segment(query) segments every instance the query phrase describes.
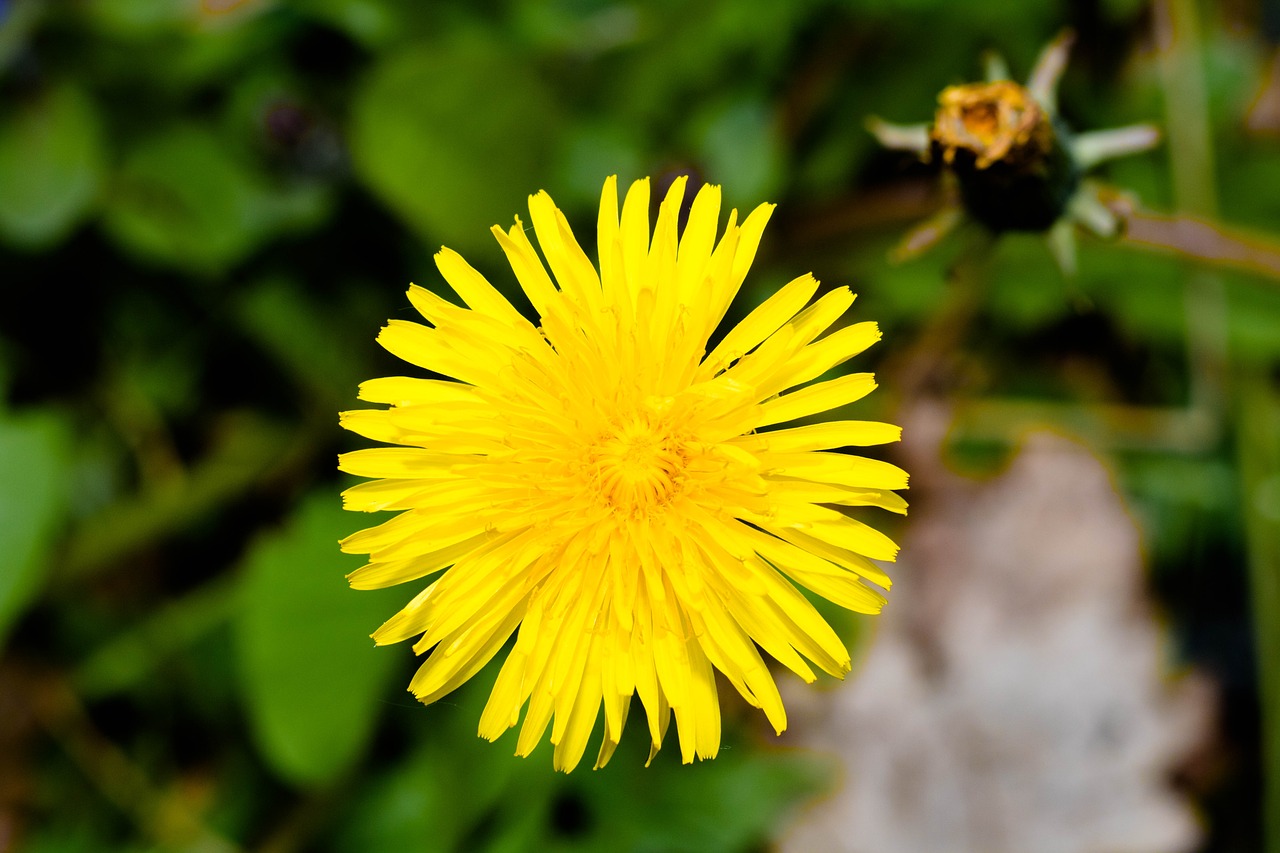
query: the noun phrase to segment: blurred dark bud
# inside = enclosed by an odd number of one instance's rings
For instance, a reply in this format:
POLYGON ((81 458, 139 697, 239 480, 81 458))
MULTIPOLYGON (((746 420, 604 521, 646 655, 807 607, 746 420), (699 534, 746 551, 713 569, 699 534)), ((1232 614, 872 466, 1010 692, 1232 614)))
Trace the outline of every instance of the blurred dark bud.
POLYGON ((921 159, 939 161, 955 188, 956 201, 910 231, 894 252, 898 259, 910 258, 930 248, 967 220, 975 222, 996 234, 1006 231, 1042 232, 1063 272, 1070 275, 1075 269, 1075 226, 1080 226, 1102 237, 1116 237, 1123 224, 1114 207, 1105 203, 1116 192, 1083 177, 1091 168, 1106 160, 1150 149, 1159 139, 1157 129, 1144 125, 1072 135, 1057 115, 1057 89, 1074 35, 1066 30, 1044 48, 1024 86, 1012 81, 1002 59, 993 55, 985 57, 987 81, 948 87, 939 94, 939 106, 932 125, 897 125, 872 117, 866 126, 886 148, 915 152, 921 159))
POLYGON ((298 147, 313 128, 313 119, 299 106, 292 103, 278 101, 271 104, 266 108, 264 116, 264 125, 267 136, 271 143, 282 148, 292 150, 298 147))
POLYGON ((304 175, 324 177, 340 171, 344 163, 343 151, 335 129, 311 110, 291 100, 275 99, 266 103, 261 115, 261 127, 265 143, 270 152, 288 167, 304 175))

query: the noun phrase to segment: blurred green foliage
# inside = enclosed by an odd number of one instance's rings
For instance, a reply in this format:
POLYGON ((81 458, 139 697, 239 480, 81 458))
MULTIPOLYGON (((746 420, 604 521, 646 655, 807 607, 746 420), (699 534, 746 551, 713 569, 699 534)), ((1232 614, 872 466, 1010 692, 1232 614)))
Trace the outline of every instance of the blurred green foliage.
POLYGON ((429 240, 441 240, 465 250, 487 248, 493 240, 484 228, 475 228, 471 223, 504 221, 522 206, 527 184, 550 154, 557 124, 556 104, 527 63, 494 38, 469 35, 450 43, 413 46, 393 52, 371 71, 352 107, 351 152, 357 173, 390 209, 429 240))
POLYGON ((246 556, 235 625, 238 653, 253 732, 269 762, 287 779, 304 786, 327 782, 343 771, 362 753, 375 725, 380 697, 386 694, 396 657, 377 653, 365 636, 393 607, 397 596, 384 590, 368 596, 350 597, 327 570, 342 561, 357 569, 360 559, 333 559, 333 543, 349 529, 349 519, 326 492, 309 498, 296 509, 288 529, 258 541, 246 556))
POLYGON ((0 142, 0 231, 9 242, 34 247, 48 246, 64 236, 88 214, 96 199, 105 172, 102 133, 95 103, 75 85, 67 84, 43 92, 31 102, 16 106, 6 120, 0 142))
MULTIPOLYGON (((0 832, 32 851, 154 850, 756 851, 809 799, 834 783, 821 759, 768 748, 758 720, 727 698, 728 747, 714 763, 683 769, 668 748, 648 770, 638 728, 601 773, 552 774, 542 749, 527 761, 473 733, 493 671, 428 709, 402 692, 414 662, 405 648, 374 649, 367 635, 416 590, 351 593, 335 542, 365 520, 338 510, 336 416, 362 379, 404 368, 375 349, 378 325, 410 313, 403 292, 410 281, 436 287, 430 254, 445 242, 509 293, 514 289, 487 228, 523 212, 523 198, 542 187, 590 234, 604 176, 685 173, 723 185, 733 204, 781 202, 742 304, 810 268, 826 283, 853 282, 861 316, 882 321, 887 338, 867 364, 892 360, 947 299, 955 242, 911 264, 890 265, 887 250, 911 221, 926 214, 930 168, 878 150, 861 122, 928 120, 937 90, 977 75, 980 51, 999 47, 1014 68, 1030 66, 1040 46, 1064 24, 1080 32, 1063 108, 1080 128, 1162 119, 1166 109, 1146 2, 412 0, 0 0, 0 832)), ((1218 410, 1217 428, 1195 446, 1088 435, 1102 450, 1117 450, 1181 658, 1214 671, 1224 686, 1231 759, 1207 806, 1211 850, 1259 849, 1262 808, 1255 757, 1262 725, 1280 742, 1280 709, 1249 722, 1259 695, 1252 665, 1246 565, 1274 559, 1275 454, 1237 454, 1237 421, 1250 429, 1240 451, 1267 446, 1256 412, 1276 404, 1280 287, 1240 273, 1211 273, 1222 292, 1222 328, 1214 368, 1222 397, 1249 375, 1252 404, 1218 410)), ((1187 340, 1214 317, 1188 312, 1183 288, 1202 273, 1184 259, 1083 243, 1078 278, 1062 278, 1041 241, 1002 240, 981 314, 967 341, 960 393, 1051 404, 1049 420, 1071 429, 1083 406, 1180 407, 1194 400, 1199 366, 1187 340)), ((1244 115, 1265 83, 1273 43, 1251 12, 1203 3, 1202 55, 1216 158, 1206 176, 1234 224, 1280 232, 1278 130, 1243 133, 1244 115)), ((1166 152, 1115 163, 1106 175, 1155 208, 1176 209, 1166 152)), ((1017 440, 1014 426, 989 424, 959 437, 958 456, 984 460, 1017 440)), ((1280 626, 1280 604, 1257 611, 1258 624, 1280 626)), ((862 624, 836 620, 853 641, 862 624)))
POLYGON ((37 588, 59 525, 63 520, 68 486, 69 437, 60 421, 41 412, 21 417, 0 417, 0 542, 4 543, 6 570, 0 577, 0 642, 4 639, 11 620, 19 614, 37 588))

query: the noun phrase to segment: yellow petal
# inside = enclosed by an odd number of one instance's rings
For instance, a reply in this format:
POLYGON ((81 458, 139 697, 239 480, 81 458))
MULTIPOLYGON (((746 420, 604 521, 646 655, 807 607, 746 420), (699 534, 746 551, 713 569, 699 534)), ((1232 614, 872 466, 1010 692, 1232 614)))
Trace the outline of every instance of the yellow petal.
POLYGON ((421 667, 412 680, 409 689, 423 704, 429 704, 446 695, 468 680, 487 664, 502 646, 523 617, 523 606, 517 606, 505 612, 490 612, 453 636, 445 638, 421 667))
POLYGON ((511 304, 507 299, 457 253, 443 246, 434 258, 437 267, 444 278, 470 308, 515 328, 522 329, 532 329, 528 322, 511 304))
POLYGON ((809 386, 763 403, 760 410, 761 416, 757 422, 757 427, 787 422, 833 409, 859 400, 877 387, 872 374, 861 373, 848 375, 809 386))
POLYGON ((747 353, 793 318, 806 304, 818 287, 818 282, 811 275, 807 274, 793 280, 755 309, 740 323, 729 332, 706 358, 705 362, 712 371, 716 372, 747 353))
POLYGON ((762 458, 768 469, 768 473, 853 487, 894 490, 907 488, 908 476, 905 471, 889 463, 854 455, 819 451, 802 453, 769 453, 762 458))
POLYGON ((751 451, 792 452, 822 450, 850 446, 869 446, 895 442, 901 439, 901 428, 890 424, 865 421, 833 421, 823 423, 758 433, 736 440, 735 444, 751 451))
POLYGON ((538 313, 544 317, 553 312, 559 294, 526 235, 522 222, 517 215, 514 227, 506 231, 495 225, 491 230, 498 241, 522 289, 538 313))
POLYGON ((474 387, 453 381, 402 377, 384 377, 363 382, 359 387, 359 398, 369 402, 389 404, 396 406, 405 406, 419 404, 439 404, 472 401, 476 399, 474 387))
POLYGON ((598 308, 601 302, 600 284, 597 272, 573 236, 563 214, 556 208, 550 196, 543 191, 529 197, 529 210, 539 244, 560 288, 581 306, 593 309, 598 308))

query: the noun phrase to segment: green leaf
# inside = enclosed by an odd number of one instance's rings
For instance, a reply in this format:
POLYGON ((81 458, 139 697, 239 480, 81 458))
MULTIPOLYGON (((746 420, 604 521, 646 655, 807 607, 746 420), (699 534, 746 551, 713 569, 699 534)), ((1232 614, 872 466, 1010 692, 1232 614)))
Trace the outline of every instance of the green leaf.
POLYGON ((555 179, 556 201, 563 206, 579 206, 588 210, 598 204, 604 179, 610 175, 617 175, 620 192, 625 193, 632 181, 644 176, 645 157, 634 134, 624 127, 595 121, 590 121, 564 129, 562 147, 557 162, 557 175, 555 179))
POLYGON ((706 167, 707 179, 712 183, 723 184, 729 201, 745 205, 748 209, 777 193, 786 160, 774 114, 767 103, 755 98, 740 98, 718 106, 705 115, 699 135, 699 149, 706 167))
POLYGON ((317 494, 303 503, 284 529, 258 542, 245 559, 241 604, 235 628, 243 694, 248 708, 253 734, 264 756, 282 777, 302 787, 327 782, 347 768, 361 753, 371 733, 397 661, 404 661, 404 650, 375 648, 368 635, 406 599, 404 591, 357 592, 349 589, 343 575, 360 566, 360 560, 340 553, 336 542, 361 524, 358 516, 342 511, 337 494, 317 494))
POLYGON ((61 421, 45 412, 18 416, 0 416, 0 551, 4 554, 0 567, 0 646, 9 626, 37 589, 47 566, 46 558, 58 525, 64 517, 71 455, 67 433, 61 421))
POLYGON ((111 188, 104 220, 109 232, 128 250, 160 264, 206 273, 218 273, 245 258, 268 238, 286 227, 308 225, 324 214, 326 195, 315 187, 276 192, 242 163, 207 130, 193 126, 175 128, 137 145, 111 188))
POLYGON ((0 118, 0 236, 11 243, 35 248, 44 247, 61 239, 86 215, 98 195, 103 169, 102 137, 98 113, 92 100, 75 86, 64 85, 48 91, 0 118))
POLYGON ((367 78, 355 101, 351 131, 352 154, 358 175, 400 218, 425 237, 463 250, 492 247, 489 225, 511 223, 527 197, 548 182, 551 139, 557 125, 554 102, 533 71, 507 48, 473 37, 444 44, 414 47, 385 61, 367 78))

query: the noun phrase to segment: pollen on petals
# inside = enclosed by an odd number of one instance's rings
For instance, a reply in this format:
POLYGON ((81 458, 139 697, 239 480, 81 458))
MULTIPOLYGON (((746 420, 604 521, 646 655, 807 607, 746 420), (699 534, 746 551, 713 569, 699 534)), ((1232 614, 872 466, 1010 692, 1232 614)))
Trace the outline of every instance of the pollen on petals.
POLYGON ((621 738, 634 696, 640 696, 653 753, 660 748, 674 716, 682 761, 716 756, 721 728, 716 670, 781 733, 786 712, 761 650, 808 681, 815 677, 810 663, 836 677, 849 670, 849 653, 798 587, 860 613, 878 613, 890 580, 873 560, 893 560, 897 547, 855 515, 870 507, 905 513, 906 472, 841 450, 898 440, 898 427, 869 421, 796 422, 856 401, 876 387, 869 373, 819 378, 879 339, 875 324, 842 322, 854 296, 841 287, 823 293, 812 275, 799 276, 758 307, 708 351, 708 344, 749 270, 773 206, 761 205, 740 223, 734 210, 719 238, 720 189, 700 187, 682 233, 677 223, 687 181, 676 180, 650 223, 648 179, 634 182, 619 207, 615 177, 604 185, 597 225, 597 262, 590 260, 547 193, 529 198, 535 249, 522 222, 492 231, 539 319, 532 323, 457 253, 442 248, 436 265, 465 308, 415 286, 408 297, 425 322, 390 321, 378 340, 397 357, 446 378, 385 377, 361 384, 360 399, 386 407, 342 413, 341 426, 386 446, 343 454, 340 469, 371 479, 343 493, 348 510, 399 514, 343 540, 342 550, 368 555, 368 564, 350 575, 351 586, 364 590, 414 581, 423 589, 373 635, 380 644, 417 638, 414 650, 427 656, 409 689, 427 704, 447 695, 507 648, 478 731, 491 741, 518 724, 517 754, 527 755, 546 737, 554 744, 553 764, 566 772, 578 765, 603 708, 604 734, 594 766, 607 764, 621 738))

